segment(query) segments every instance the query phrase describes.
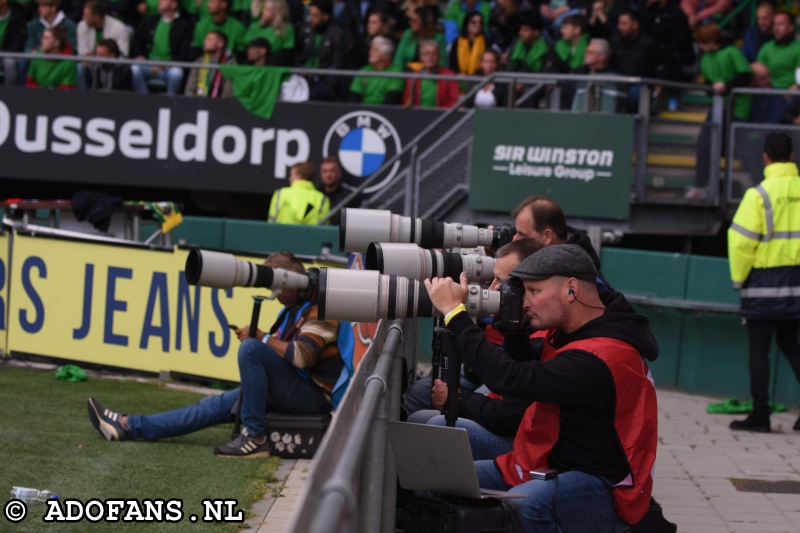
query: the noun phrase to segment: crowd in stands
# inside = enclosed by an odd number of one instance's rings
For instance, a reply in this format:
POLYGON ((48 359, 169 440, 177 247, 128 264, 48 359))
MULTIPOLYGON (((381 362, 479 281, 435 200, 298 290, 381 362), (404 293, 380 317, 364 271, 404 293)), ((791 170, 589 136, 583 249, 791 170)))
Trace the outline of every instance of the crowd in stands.
MULTIPOLYGON (((718 23, 732 8, 733 0, 451 0, 448 4, 432 0, 34 0, 0 0, 0 51, 31 52, 31 59, 1 61, 5 85, 167 93, 198 97, 231 97, 231 83, 204 64, 237 64, 457 75, 488 75, 498 71, 592 74, 603 73, 712 84, 716 93, 725 94, 735 87, 750 86, 784 88, 796 87, 795 69, 800 66, 800 42, 796 41, 794 18, 767 1, 759 4, 752 28, 748 17, 740 16, 722 30, 718 23), (34 58, 39 53, 197 62, 197 69, 168 68, 51 61, 34 58)), ((447 108, 455 105, 469 85, 457 81, 315 75, 293 76, 295 99, 447 108)), ((800 102, 779 101, 774 97, 738 98, 735 119, 774 122, 797 122, 800 102)), ((635 86, 600 91, 623 97, 594 103, 602 109, 612 106, 617 111, 636 111, 639 89, 635 86)), ((506 105, 511 87, 487 84, 467 104, 482 107, 506 105)), ((561 108, 578 108, 583 98, 600 96, 578 83, 564 85, 561 108)), ((679 108, 678 92, 665 88, 669 109, 679 108)))

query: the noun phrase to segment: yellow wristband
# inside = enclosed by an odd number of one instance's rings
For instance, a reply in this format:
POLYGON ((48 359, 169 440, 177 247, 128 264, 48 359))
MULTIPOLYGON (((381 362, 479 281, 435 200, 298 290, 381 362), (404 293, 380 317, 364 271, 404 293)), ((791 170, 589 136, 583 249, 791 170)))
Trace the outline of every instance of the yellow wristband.
POLYGON ((452 318, 457 314, 463 311, 466 311, 466 308, 464 304, 460 304, 454 309, 445 316, 445 326, 448 326, 452 318))

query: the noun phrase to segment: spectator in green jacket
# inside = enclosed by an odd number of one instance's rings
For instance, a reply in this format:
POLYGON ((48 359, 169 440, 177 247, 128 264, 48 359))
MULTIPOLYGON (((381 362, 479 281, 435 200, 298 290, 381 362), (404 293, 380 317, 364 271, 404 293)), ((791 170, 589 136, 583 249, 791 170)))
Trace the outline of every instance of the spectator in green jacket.
POLYGON ((550 49, 542 35, 542 19, 537 13, 530 13, 520 18, 520 26, 518 34, 518 39, 512 47, 507 63, 509 71, 520 72, 543 72, 546 57, 550 49))
POLYGON ((276 65, 289 66, 294 65, 295 36, 295 30, 292 24, 289 7, 286 0, 254 0, 251 6, 253 19, 245 35, 245 42, 250 43, 256 38, 263 37, 270 43, 271 59, 276 65))
POLYGON ((237 54, 245 52, 248 41, 245 40, 246 29, 242 23, 234 18, 228 15, 228 0, 208 0, 208 6, 209 16, 200 19, 194 29, 193 42, 194 51, 196 56, 202 54, 205 38, 210 32, 214 31, 219 32, 225 35, 227 39, 227 50, 237 54))
POLYGON ((784 89, 791 88, 797 90, 798 86, 795 82, 795 70, 800 67, 800 44, 795 37, 795 24, 789 13, 781 12, 774 14, 773 29, 774 40, 763 45, 757 54, 757 62, 767 66, 771 75, 774 87, 784 89))
MULTIPOLYGON (((400 104, 405 86, 405 81, 401 78, 385 78, 356 76, 353 81, 350 88, 350 101, 376 105, 385 104, 400 104)), ((375 37, 372 41, 369 53, 369 64, 360 71, 365 72, 383 71, 390 72, 402 72, 401 68, 391 63, 391 58, 394 51, 394 45, 391 40, 385 37, 375 37)))
POLYGON ((564 18, 560 31, 563 38, 555 44, 555 52, 562 64, 562 70, 569 72, 573 72, 584 64, 584 59, 586 50, 589 40, 589 35, 584 32, 584 19, 579 15, 571 15, 564 18))
POLYGON ((65 44, 69 46, 69 53, 74 54, 77 50, 77 27, 75 23, 67 17, 59 8, 59 0, 37 0, 39 17, 30 21, 27 28, 27 38, 25 48, 25 52, 30 52, 37 49, 42 41, 43 34, 45 29, 56 27, 63 28, 66 32, 66 40, 65 44))
POLYGON ((444 34, 439 30, 437 18, 439 9, 434 5, 423 5, 408 13, 409 27, 403 34, 395 52, 393 64, 398 67, 419 70, 421 67, 418 46, 420 42, 427 40, 435 40, 440 45, 440 65, 445 67, 446 51, 446 44, 444 34))
MULTIPOLYGON (((76 63, 72 61, 66 61, 42 59, 32 59, 26 78, 26 87, 35 87, 69 89, 77 88, 77 70, 76 63)), ((68 51, 67 34, 63 28, 55 27, 44 30, 38 53, 43 54, 52 54, 73 55, 68 51)))

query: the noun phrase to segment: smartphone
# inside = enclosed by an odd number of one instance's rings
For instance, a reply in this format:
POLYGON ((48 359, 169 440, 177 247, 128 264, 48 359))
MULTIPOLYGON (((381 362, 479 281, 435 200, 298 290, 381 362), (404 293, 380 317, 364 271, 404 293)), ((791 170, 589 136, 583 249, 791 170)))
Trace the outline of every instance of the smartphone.
POLYGON ((235 332, 236 331, 239 329, 238 327, 232 324, 228 324, 228 326, 231 330, 235 332))
POLYGON ((559 471, 552 469, 542 469, 540 470, 533 470, 529 472, 531 479, 538 480, 548 480, 552 479, 556 477, 559 471))

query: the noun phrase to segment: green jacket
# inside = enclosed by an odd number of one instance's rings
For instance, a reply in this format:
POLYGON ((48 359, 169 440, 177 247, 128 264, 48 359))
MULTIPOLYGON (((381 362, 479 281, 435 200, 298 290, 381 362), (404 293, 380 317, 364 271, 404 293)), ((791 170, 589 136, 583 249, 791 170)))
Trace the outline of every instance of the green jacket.
POLYGON ((318 225, 321 219, 328 215, 330 211, 330 202, 326 195, 315 188, 314 184, 310 181, 304 180, 296 180, 290 186, 279 189, 273 194, 270 205, 268 221, 272 223, 304 225, 318 225))

